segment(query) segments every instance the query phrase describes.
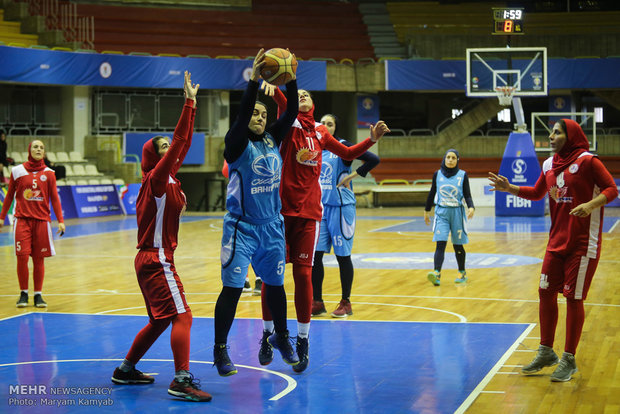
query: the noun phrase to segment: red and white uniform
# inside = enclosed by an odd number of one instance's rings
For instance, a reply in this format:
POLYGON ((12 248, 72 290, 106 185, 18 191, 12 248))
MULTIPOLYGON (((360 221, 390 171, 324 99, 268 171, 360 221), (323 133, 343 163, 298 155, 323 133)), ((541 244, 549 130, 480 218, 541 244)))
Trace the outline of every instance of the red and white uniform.
POLYGON ((549 195, 551 226, 547 248, 541 272, 540 289, 561 292, 567 297, 579 300, 586 297, 600 257, 602 229, 604 210, 602 206, 594 210, 587 217, 579 217, 568 213, 579 205, 590 201, 602 193, 607 197, 608 202, 616 198, 618 193, 614 180, 599 159, 589 152, 583 152, 567 167, 557 175, 552 168, 553 158, 547 159, 543 164, 542 173, 534 187, 521 187, 518 196, 523 198, 535 200, 541 199, 548 191, 549 195))
POLYGON ((195 111, 192 100, 187 100, 176 128, 171 146, 163 157, 159 158, 152 140, 147 141, 143 148, 142 168, 143 172, 142 186, 136 204, 138 231, 138 253, 135 260, 135 267, 138 279, 150 316, 156 319, 169 317, 189 311, 182 284, 175 269, 173 253, 177 246, 177 241, 180 217, 186 206, 186 198, 181 188, 180 182, 175 176, 183 161, 191 144, 195 111))
POLYGON ((36 171, 28 171, 23 163, 12 169, 8 190, 0 216, 0 221, 4 221, 11 204, 15 198, 14 217, 15 215, 14 229, 15 249, 16 255, 27 255, 47 257, 55 255, 50 222, 50 200, 59 223, 63 223, 62 209, 56 186, 56 180, 54 171, 46 167, 36 171))

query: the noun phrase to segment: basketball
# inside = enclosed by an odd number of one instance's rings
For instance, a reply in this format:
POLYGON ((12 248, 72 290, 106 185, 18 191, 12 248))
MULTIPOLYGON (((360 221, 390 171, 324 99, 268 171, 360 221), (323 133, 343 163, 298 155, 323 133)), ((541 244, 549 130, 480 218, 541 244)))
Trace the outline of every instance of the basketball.
POLYGON ((297 62, 292 53, 285 49, 279 48, 272 48, 267 51, 264 58, 265 64, 261 71, 261 77, 270 84, 277 85, 283 85, 292 79, 296 72, 297 66, 297 62))

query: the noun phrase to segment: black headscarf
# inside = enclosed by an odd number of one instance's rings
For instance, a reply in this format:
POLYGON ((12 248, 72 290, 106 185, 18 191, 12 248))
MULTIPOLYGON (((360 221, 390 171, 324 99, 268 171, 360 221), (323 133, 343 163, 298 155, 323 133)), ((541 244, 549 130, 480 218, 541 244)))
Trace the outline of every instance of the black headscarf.
POLYGON ((459 169, 458 165, 458 161, 460 157, 458 151, 454 149, 451 149, 447 150, 443 158, 441 166, 441 171, 443 175, 447 178, 449 178, 453 176, 458 173, 459 169), (449 152, 452 152, 456 155, 457 159, 457 163, 455 167, 451 168, 448 168, 445 163, 446 156, 447 156, 449 152))

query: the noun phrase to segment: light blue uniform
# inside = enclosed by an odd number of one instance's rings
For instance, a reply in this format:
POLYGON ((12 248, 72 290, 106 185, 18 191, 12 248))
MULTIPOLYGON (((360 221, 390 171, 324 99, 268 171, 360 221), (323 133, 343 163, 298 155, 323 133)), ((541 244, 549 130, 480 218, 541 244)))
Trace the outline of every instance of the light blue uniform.
POLYGON ((435 211, 433 227, 433 242, 442 241, 447 241, 450 233, 453 244, 467 244, 468 242, 465 211, 463 203, 464 199, 463 194, 463 182, 465 175, 465 171, 460 170, 453 176, 449 178, 445 177, 439 169, 436 180, 437 190, 435 197, 435 211))
POLYGON ((221 276, 224 286, 243 288, 250 262, 256 274, 268 285, 279 286, 283 285, 286 251, 284 233, 284 221, 280 213, 281 207, 279 192, 281 177, 282 159, 271 135, 266 133, 263 141, 256 142, 250 141, 241 156, 229 165, 230 180, 228 185, 226 205, 228 212, 224 218, 221 255, 222 272, 221 276))
POLYGON ((323 160, 320 179, 320 183, 322 191, 322 201, 324 208, 320 229, 320 233, 316 250, 329 253, 333 244, 334 252, 337 256, 351 256, 356 218, 356 201, 354 192, 350 189, 345 187, 337 187, 338 182, 351 173, 351 167, 346 165, 341 158, 325 149, 322 155, 323 160))

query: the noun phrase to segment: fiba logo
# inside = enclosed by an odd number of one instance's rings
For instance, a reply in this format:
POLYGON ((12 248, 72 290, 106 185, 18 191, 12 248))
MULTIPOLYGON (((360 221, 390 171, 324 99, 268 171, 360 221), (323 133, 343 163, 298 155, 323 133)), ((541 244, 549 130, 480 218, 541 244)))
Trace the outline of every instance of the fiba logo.
POLYGON ((374 103, 372 99, 368 97, 364 99, 363 98, 362 104, 363 108, 367 110, 369 110, 373 108, 374 107, 374 103))
POLYGON ((522 159, 515 159, 512 163, 511 167, 514 174, 516 174, 520 175, 524 174, 527 168, 527 166, 526 162, 522 159))
POLYGON ((252 165, 252 169, 254 173, 260 176, 267 177, 272 177, 280 172, 281 165, 280 164, 280 158, 274 154, 269 154, 265 155, 262 155, 254 159, 252 165))
POLYGON ((320 182, 325 182, 330 181, 333 173, 333 169, 331 165, 327 163, 326 163, 322 165, 322 167, 320 177, 320 182))
POLYGON ((110 77, 112 73, 112 69, 111 64, 107 62, 103 62, 100 66, 99 70, 101 77, 106 79, 110 77))

